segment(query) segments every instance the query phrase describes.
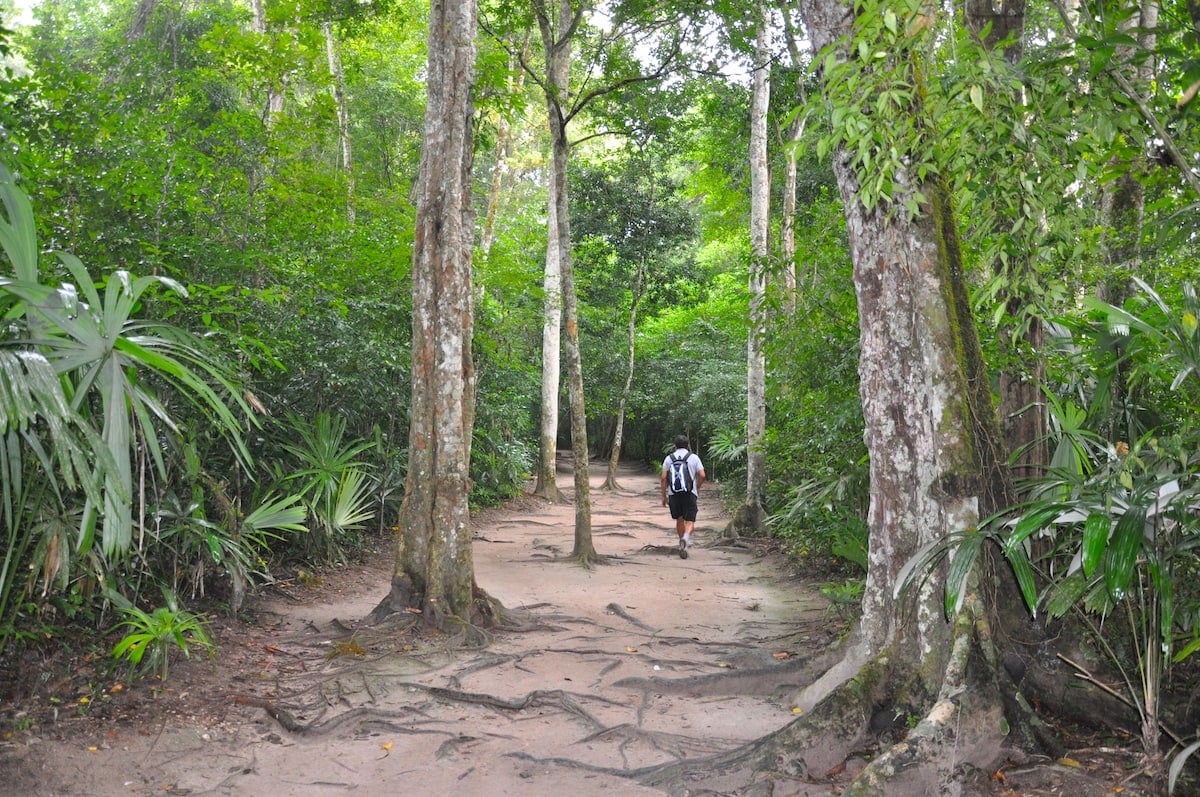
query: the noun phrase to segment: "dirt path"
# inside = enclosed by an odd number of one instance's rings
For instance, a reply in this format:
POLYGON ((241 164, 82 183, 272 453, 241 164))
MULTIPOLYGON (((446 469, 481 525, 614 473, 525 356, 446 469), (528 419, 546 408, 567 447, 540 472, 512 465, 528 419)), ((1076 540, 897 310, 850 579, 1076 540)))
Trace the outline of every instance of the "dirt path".
MULTIPOLYGON (((476 517, 474 555, 478 583, 508 607, 528 609, 540 623, 536 630, 499 634, 482 650, 453 650, 405 635, 383 634, 358 624, 386 592, 391 558, 384 550, 369 563, 256 602, 247 623, 221 623, 218 659, 177 664, 164 690, 145 682, 119 692, 91 687, 110 710, 66 720, 12 743, 0 758, 0 792, 33 795, 314 795, 398 793, 477 795, 662 795, 627 776, 643 767, 712 755, 779 728, 793 718, 790 697, 809 677, 799 665, 803 656, 830 639, 824 600, 812 585, 785 576, 778 558, 713 544, 726 519, 717 516, 715 491, 703 497, 697 544, 686 561, 675 554, 673 525, 658 500, 657 474, 624 469, 619 493, 599 491, 602 472, 593 481, 593 530, 597 551, 615 557, 612 564, 588 570, 557 560, 572 547, 573 507, 530 500, 476 517)), ((794 793, 828 794, 817 786, 794 793)))

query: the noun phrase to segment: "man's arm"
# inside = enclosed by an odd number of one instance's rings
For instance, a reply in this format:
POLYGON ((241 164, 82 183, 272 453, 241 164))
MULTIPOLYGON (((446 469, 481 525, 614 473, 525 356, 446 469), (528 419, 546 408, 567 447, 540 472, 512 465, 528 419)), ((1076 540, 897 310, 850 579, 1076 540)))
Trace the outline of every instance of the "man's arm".
POLYGON ((660 477, 660 485, 662 505, 666 507, 668 503, 667 492, 668 473, 666 468, 664 467, 661 472, 660 477))
POLYGON ((702 466, 695 474, 695 487, 697 492, 706 479, 706 473, 702 466))

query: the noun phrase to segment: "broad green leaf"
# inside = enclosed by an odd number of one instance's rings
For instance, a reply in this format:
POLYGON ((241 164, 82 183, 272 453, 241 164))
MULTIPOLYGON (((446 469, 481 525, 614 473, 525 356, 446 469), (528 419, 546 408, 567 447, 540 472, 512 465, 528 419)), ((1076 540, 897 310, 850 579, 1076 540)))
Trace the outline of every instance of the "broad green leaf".
POLYGON ((1112 528, 1112 521, 1108 515, 1101 513, 1091 513, 1085 522, 1081 549, 1082 568, 1085 576, 1090 577, 1103 558, 1108 542, 1109 535, 1112 528))
POLYGON ((1104 567, 1104 581, 1109 594, 1115 601, 1122 601, 1128 593, 1139 552, 1144 538, 1145 516, 1145 507, 1135 506, 1120 517, 1114 529, 1105 558, 1104 567))
POLYGON ((1019 588, 1028 608, 1036 618, 1037 612, 1037 605, 1038 601, 1033 571, 1025 548, 1020 544, 1010 549, 1006 546, 1005 553, 1018 583, 1019 588))
POLYGON ((976 530, 971 530, 963 534, 953 554, 946 579, 945 610, 948 617, 955 615, 961 608, 965 596, 968 577, 972 570, 985 537, 976 530))
POLYGON ((244 518, 243 523, 246 527, 258 531, 268 531, 273 530, 302 532, 308 530, 304 524, 307 513, 303 505, 301 495, 290 495, 279 497, 267 495, 259 505, 244 518))

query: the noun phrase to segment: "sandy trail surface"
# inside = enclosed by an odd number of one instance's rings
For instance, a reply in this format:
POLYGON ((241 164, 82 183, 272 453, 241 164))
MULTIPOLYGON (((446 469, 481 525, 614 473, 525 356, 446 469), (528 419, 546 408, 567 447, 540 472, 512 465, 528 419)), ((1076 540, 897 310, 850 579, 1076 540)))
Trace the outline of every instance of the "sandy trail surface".
MULTIPOLYGON (((473 519, 473 552, 478 584, 507 607, 528 612, 529 630, 494 633, 486 646, 457 647, 445 640, 371 628, 362 621, 387 592, 392 557, 386 549, 357 566, 294 582, 260 596, 241 620, 214 619, 221 646, 215 659, 180 661, 165 684, 143 682, 115 691, 91 685, 111 710, 67 718, 10 742, 0 756, 0 793, 31 795, 317 795, 410 793, 424 795, 660 795, 664 792, 638 784, 637 773, 664 763, 700 759, 735 748, 791 722, 794 691, 812 678, 802 662, 831 639, 831 620, 816 585, 787 574, 783 558, 760 549, 717 545, 724 523, 713 488, 702 495, 696 543, 686 561, 677 556, 673 523, 659 501, 657 474, 625 466, 618 491, 602 491, 603 469, 591 476, 595 548, 610 562, 587 570, 565 560, 573 544, 574 506, 526 498, 473 519)), ((833 794, 820 784, 792 784, 787 794, 833 794)), ((700 781, 690 793, 723 793, 730 785, 700 781)), ((560 485, 570 487, 571 475, 560 471, 560 485)))

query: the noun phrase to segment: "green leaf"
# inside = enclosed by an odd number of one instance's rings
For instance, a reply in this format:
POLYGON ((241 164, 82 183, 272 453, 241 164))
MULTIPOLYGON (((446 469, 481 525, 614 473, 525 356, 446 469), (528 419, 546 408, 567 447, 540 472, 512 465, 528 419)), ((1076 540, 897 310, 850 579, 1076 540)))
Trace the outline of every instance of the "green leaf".
POLYGON ((970 86, 969 92, 970 100, 977 110, 982 113, 984 111, 983 94, 982 88, 977 84, 970 86))
POLYGON ((1109 594, 1115 602, 1123 600, 1128 593, 1138 555, 1144 538, 1144 532, 1146 511, 1144 506, 1137 506, 1129 509, 1117 522, 1105 557, 1104 570, 1104 581, 1109 594))
POLYGON ((1091 513, 1084 524, 1081 555, 1083 572, 1085 576, 1090 577, 1103 558, 1108 542, 1109 534, 1112 527, 1112 521, 1108 515, 1100 513, 1091 513))
POLYGON ((1022 546, 1025 540, 1052 522, 1061 513, 1061 508, 1056 504, 1038 507, 1025 513, 1019 518, 1013 531, 1005 540, 1006 554, 1022 546))
POLYGON ((1025 549, 1021 545, 1011 550, 1006 550, 1006 555, 1018 583, 1019 588, 1028 608, 1036 618, 1037 612, 1037 598, 1036 587, 1032 567, 1025 549))
POLYGON ((308 530, 304 524, 307 512, 302 503, 302 497, 298 495, 289 495, 277 498, 268 494, 257 507, 244 518, 243 525, 257 532, 272 530, 302 532, 308 530))
POLYGON ((949 618, 960 610, 965 596, 967 579, 973 568, 985 536, 976 530, 970 530, 963 535, 952 557, 946 579, 945 612, 949 618))

